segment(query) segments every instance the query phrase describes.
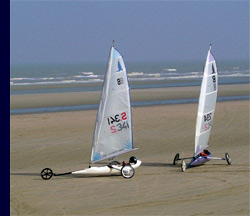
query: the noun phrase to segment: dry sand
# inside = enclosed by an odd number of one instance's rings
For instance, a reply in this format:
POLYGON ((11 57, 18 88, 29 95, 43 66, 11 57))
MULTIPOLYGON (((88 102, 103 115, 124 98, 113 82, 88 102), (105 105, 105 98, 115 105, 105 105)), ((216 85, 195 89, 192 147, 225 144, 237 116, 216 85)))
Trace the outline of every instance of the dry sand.
POLYGON ((204 165, 181 172, 180 165, 173 166, 172 162, 177 151, 182 156, 192 156, 194 147, 194 138, 197 104, 157 106, 133 108, 134 146, 140 149, 130 154, 122 155, 119 160, 127 160, 133 154, 144 163, 137 169, 134 178, 127 180, 120 176, 83 178, 66 177, 54 177, 48 181, 41 180, 39 173, 44 167, 50 167, 57 173, 79 170, 87 167, 89 158, 97 110, 70 112, 16 115, 10 116, 11 130, 11 154, 10 195, 11 215, 249 215, 249 176, 250 172, 249 151, 249 101, 218 102, 211 134, 209 149, 214 156, 223 157, 226 151, 230 154, 232 161, 232 166, 227 165, 225 161, 210 161, 204 165))

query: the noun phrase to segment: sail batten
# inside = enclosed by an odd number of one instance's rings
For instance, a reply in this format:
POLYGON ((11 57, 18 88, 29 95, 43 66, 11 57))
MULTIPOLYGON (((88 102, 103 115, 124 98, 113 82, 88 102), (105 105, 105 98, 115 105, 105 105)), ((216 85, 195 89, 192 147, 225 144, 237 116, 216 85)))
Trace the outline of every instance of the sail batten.
POLYGON ((127 153, 138 149, 136 148, 133 149, 120 151, 121 152, 116 152, 112 154, 107 155, 109 156, 104 156, 100 159, 98 159, 94 161, 95 163, 98 162, 112 158, 119 156, 119 155, 127 153))
POLYGON ((111 158, 121 154, 126 153, 133 150, 132 123, 131 108, 129 88, 126 69, 123 59, 120 53, 112 45, 110 52, 107 69, 106 72, 101 96, 93 139, 92 149, 91 156, 91 163, 111 158))
POLYGON ((206 96, 213 94, 217 94, 217 92, 209 92, 211 93, 207 93, 206 96))
POLYGON ((195 148, 194 152, 195 156, 202 152, 202 151, 210 145, 208 143, 211 130, 212 123, 213 121, 216 103, 217 98, 218 84, 218 77, 216 64, 215 59, 211 52, 211 45, 208 52, 208 53, 204 70, 204 75, 202 81, 199 100, 199 104, 198 108, 196 124, 195 141, 195 148))

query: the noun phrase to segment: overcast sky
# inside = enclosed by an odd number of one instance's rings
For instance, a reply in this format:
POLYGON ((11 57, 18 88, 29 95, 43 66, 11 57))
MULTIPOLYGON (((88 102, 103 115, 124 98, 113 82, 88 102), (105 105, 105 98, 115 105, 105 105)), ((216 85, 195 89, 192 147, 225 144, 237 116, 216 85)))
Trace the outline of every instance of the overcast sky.
POLYGON ((97 61, 107 62, 110 47, 114 38, 115 46, 121 53, 126 61, 150 61, 173 60, 204 60, 211 42, 213 46, 213 52, 217 59, 249 59, 249 1, 244 1, 11 1, 10 14, 10 24, 11 42, 10 46, 11 58, 11 63, 48 63, 52 62, 63 63, 97 61))

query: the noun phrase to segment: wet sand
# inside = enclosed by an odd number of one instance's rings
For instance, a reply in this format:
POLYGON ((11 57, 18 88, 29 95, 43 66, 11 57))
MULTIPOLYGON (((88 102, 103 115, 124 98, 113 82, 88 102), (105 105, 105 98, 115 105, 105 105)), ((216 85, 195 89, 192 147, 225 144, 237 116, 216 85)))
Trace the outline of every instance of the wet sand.
MULTIPOLYGON (((59 93, 37 94, 15 95, 11 95, 11 109, 31 108, 44 107, 67 106, 75 105, 98 104, 99 102, 101 91, 90 91, 88 92, 75 92, 59 93)), ((164 88, 142 89, 135 89, 131 90, 131 101, 148 101, 165 100, 174 99, 199 98, 200 86, 194 86, 190 87, 174 87, 164 88)), ((235 85, 219 85, 218 90, 218 97, 226 96, 249 95, 249 84, 237 84, 235 85)))
POLYGON ((127 160, 130 156, 134 155, 143 162, 132 179, 127 180, 121 176, 82 178, 77 178, 69 176, 54 177, 46 182, 39 177, 40 170, 49 166, 56 173, 79 170, 87 167, 89 159, 95 120, 97 111, 95 110, 55 113, 14 115, 10 117, 11 129, 10 160, 10 195, 11 215, 249 215, 249 182, 250 167, 249 154, 249 100, 246 101, 218 102, 215 113, 214 123, 211 133, 209 149, 215 157, 224 157, 225 151, 229 153, 232 160, 232 166, 227 165, 225 161, 210 161, 204 165, 181 172, 180 164, 172 166, 173 158, 177 152, 182 156, 193 156, 197 104, 170 105, 133 108, 134 146, 140 148, 136 151, 120 156, 118 161, 127 160))

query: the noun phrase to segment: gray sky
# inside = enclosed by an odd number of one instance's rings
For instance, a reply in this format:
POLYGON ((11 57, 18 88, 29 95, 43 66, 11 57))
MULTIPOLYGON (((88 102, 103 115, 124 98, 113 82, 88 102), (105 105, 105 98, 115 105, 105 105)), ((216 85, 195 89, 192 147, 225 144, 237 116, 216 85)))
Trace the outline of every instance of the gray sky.
POLYGON ((115 46, 121 53, 126 61, 150 61, 173 60, 204 60, 211 42, 213 46, 213 52, 217 59, 249 59, 249 1, 244 1, 11 1, 10 13, 11 53, 11 63, 39 63, 62 62, 69 63, 74 62, 107 61, 109 49, 114 38, 115 46))

